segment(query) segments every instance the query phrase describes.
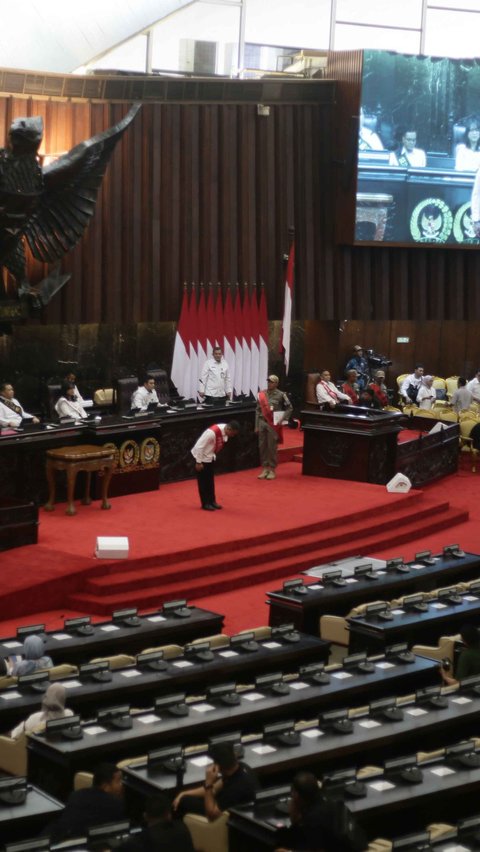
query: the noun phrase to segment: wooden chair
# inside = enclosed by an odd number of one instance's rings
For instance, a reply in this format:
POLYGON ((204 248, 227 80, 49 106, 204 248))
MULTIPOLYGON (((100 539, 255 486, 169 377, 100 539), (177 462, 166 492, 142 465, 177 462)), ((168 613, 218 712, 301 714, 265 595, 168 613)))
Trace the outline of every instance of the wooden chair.
POLYGON ((111 671, 126 668, 130 666, 134 666, 136 662, 135 658, 129 655, 125 654, 118 654, 115 655, 92 659, 91 662, 94 663, 108 661, 110 665, 111 671))
POLYGON ((341 646, 348 647, 349 643, 349 630, 345 618, 332 615, 325 615, 320 617, 320 637, 324 640, 341 646))
POLYGON ((27 757, 27 735, 23 732, 16 739, 6 736, 0 736, 0 770, 8 774, 22 777, 27 775, 27 768, 28 764, 27 757))
POLYGON ((72 664, 65 663, 54 666, 48 670, 50 680, 53 681, 65 678, 71 676, 78 676, 78 667, 72 664))
POLYGON ((192 838, 194 849, 200 852, 228 852, 228 824, 229 814, 226 810, 214 821, 209 821, 206 817, 195 814, 186 814, 183 821, 189 830, 192 838))
POLYGON ((448 658, 453 665, 455 643, 462 640, 459 634, 457 635, 439 637, 438 646, 430 646, 418 644, 413 646, 411 650, 416 655, 422 656, 431 659, 440 661, 448 658))
POLYGON ((320 373, 318 372, 307 373, 306 379, 305 394, 305 403, 308 405, 313 405, 318 408, 318 403, 316 395, 316 387, 320 379, 320 373))

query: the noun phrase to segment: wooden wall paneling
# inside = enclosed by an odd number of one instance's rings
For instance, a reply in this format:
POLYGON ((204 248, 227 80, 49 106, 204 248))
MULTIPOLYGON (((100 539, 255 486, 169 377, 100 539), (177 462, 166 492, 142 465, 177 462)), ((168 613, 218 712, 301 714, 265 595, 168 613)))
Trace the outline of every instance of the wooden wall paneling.
POLYGON ((333 271, 333 246, 334 224, 333 194, 332 181, 332 110, 324 108, 316 111, 314 115, 314 144, 313 148, 316 209, 315 228, 313 247, 315 258, 315 277, 314 281, 315 301, 313 316, 319 315, 320 303, 325 317, 330 318, 335 316, 335 287, 333 271))
POLYGON ((409 262, 409 272, 411 285, 410 315, 418 319, 426 319, 428 316, 428 292, 426 272, 426 256, 422 251, 417 258, 412 257, 409 262))
POLYGON ((392 249, 391 267, 392 271, 391 281, 392 295, 392 318, 407 320, 409 317, 409 287, 408 285, 410 272, 408 251, 404 249, 392 249))
POLYGON ((125 241, 128 247, 127 257, 122 259, 122 273, 123 285, 127 298, 123 300, 122 316, 136 322, 151 316, 151 302, 152 292, 155 286, 151 276, 151 243, 146 225, 150 214, 150 198, 145 198, 143 190, 150 182, 150 157, 146 156, 143 141, 147 135, 151 138, 148 124, 144 120, 144 116, 140 113, 133 125, 122 140, 122 144, 118 149, 121 158, 124 183, 123 201, 125 210, 121 231, 122 246, 125 241))
POLYGON ((202 109, 202 138, 200 180, 200 230, 201 238, 199 279, 204 282, 217 282, 219 277, 218 257, 219 241, 219 182, 218 159, 219 155, 218 136, 218 114, 222 107, 218 106, 204 105, 202 109))
MULTIPOLYGON (((352 249, 347 246, 340 246, 336 253, 335 282, 334 280, 335 303, 335 311, 334 316, 337 315, 340 321, 352 318, 354 311, 352 293, 352 249)), ((324 314, 320 312, 320 318, 326 318, 324 314)))
MULTIPOLYGON (((256 197, 254 201, 256 205, 256 257, 255 268, 245 280, 256 281, 258 277, 264 281, 269 292, 277 292, 279 296, 281 290, 279 286, 281 275, 281 245, 277 239, 276 220, 276 206, 279 201, 277 194, 275 183, 278 178, 278 166, 276 162, 275 137, 275 122, 274 113, 276 108, 272 107, 269 116, 255 115, 256 147, 257 168, 256 173, 256 197)), ((279 308, 280 297, 277 301, 275 317, 282 316, 283 305, 279 308)))
POLYGON ((315 177, 314 161, 317 155, 317 148, 314 137, 314 125, 312 119, 312 108, 307 108, 298 116, 299 123, 303 124, 301 135, 298 140, 302 142, 299 154, 298 173, 302 186, 303 205, 301 211, 301 232, 297 238, 298 258, 299 298, 297 303, 300 316, 307 317, 315 315, 315 293, 313 285, 315 278, 314 255, 312 249, 319 236, 316 232, 315 202, 318 186, 315 177))
POLYGON ((416 323, 408 320, 395 320, 390 323, 390 343, 389 348, 390 360, 392 360, 391 375, 394 377, 404 373, 411 373, 416 359, 416 323), (397 337, 409 337, 409 344, 397 343, 397 337))
POLYGON ((469 252, 465 265, 466 291, 465 318, 480 318, 480 289, 479 285, 480 277, 480 251, 477 250, 469 252))
POLYGON ((334 376, 336 371, 338 339, 338 323, 334 321, 313 321, 307 320, 305 324, 304 365, 305 372, 326 369, 330 369, 334 376))
POLYGON ((465 252, 456 251, 458 252, 448 252, 446 259, 446 264, 447 270, 446 274, 445 307, 445 313, 447 318, 456 319, 461 320, 465 315, 465 292, 466 288, 465 283, 465 252))
MULTIPOLYGON (((391 286, 390 281, 391 269, 390 265, 391 253, 388 249, 379 248, 374 256, 375 263, 373 269, 372 292, 372 300, 373 308, 371 316, 376 317, 380 320, 387 320, 390 316, 390 294, 391 286)), ((383 327, 383 322, 379 324, 383 327)))
MULTIPOLYGON (((88 282, 84 282, 84 272, 82 264, 82 242, 76 249, 70 252, 62 262, 62 271, 68 271, 72 276, 65 286, 62 298, 63 315, 69 323, 76 322, 91 315, 99 315, 100 311, 89 301, 88 282)), ((65 122, 71 124, 70 147, 73 147, 90 136, 90 107, 88 102, 71 104, 70 116, 67 112, 64 118, 65 122)), ((98 292, 97 297, 99 306, 102 292, 98 292)), ((90 235, 87 228, 86 240, 90 239, 90 235)))
POLYGON ((439 350, 435 370, 438 375, 445 378, 452 375, 464 375, 466 367, 466 352, 468 329, 468 325, 466 321, 445 321, 440 324, 440 333, 439 350))
POLYGON ((219 206, 220 210, 219 221, 219 268, 218 281, 227 282, 237 279, 238 255, 239 211, 237 178, 238 168, 238 156, 237 141, 238 127, 237 123, 238 107, 226 103, 219 112, 219 206))
MULTIPOLYGON (((151 307, 151 320, 157 320, 161 319, 161 294, 164 283, 161 229, 162 191, 162 174, 163 150, 162 146, 163 136, 162 132, 163 116, 163 110, 150 106, 142 106, 142 111, 148 110, 150 119, 149 125, 150 135, 145 137, 145 143, 150 159, 150 186, 144 187, 146 203, 148 199, 150 215, 150 220, 143 219, 144 228, 148 229, 150 237, 146 244, 151 246, 151 276, 152 284, 151 307)), ((187 195, 184 200, 186 208, 190 209, 189 199, 187 195)))
POLYGON ((354 250, 357 262, 356 267, 356 274, 352 289, 352 295, 353 315, 365 320, 370 318, 373 314, 372 272, 373 258, 371 252, 365 252, 362 247, 354 250))
POLYGON ((425 374, 435 374, 438 369, 440 348, 441 328, 441 323, 431 320, 424 322, 419 320, 415 324, 415 361, 419 362, 424 364, 425 374))
MULTIPOLYGON (((257 248, 257 213, 255 202, 257 164, 256 153, 256 119, 255 108, 250 105, 243 105, 238 108, 239 113, 238 120, 238 190, 237 194, 239 210, 238 222, 239 226, 238 245, 239 254, 236 281, 254 280, 258 279, 256 262, 257 248)), ((269 303, 269 310, 274 307, 274 300, 268 284, 266 284, 269 303)), ((269 314, 269 318, 274 319, 277 315, 274 311, 269 314)))
MULTIPOLYGON (((429 310, 428 315, 430 319, 435 319, 440 320, 445 317, 446 294, 445 267, 445 251, 432 248, 430 248, 426 257, 427 262, 423 269, 424 276, 428 279, 429 303, 429 310)), ((449 287, 454 286, 454 282, 449 282, 449 287)), ((424 259, 420 257, 420 262, 424 259)))
MULTIPOLYGON (((123 177, 121 165, 121 149, 117 146, 114 151, 102 183, 102 190, 101 203, 102 217, 94 217, 91 224, 99 225, 101 220, 102 267, 102 281, 104 296, 105 317, 112 323, 121 323, 123 318, 122 307, 122 298, 124 287, 122 258, 126 252, 126 245, 122 245, 121 234, 122 216, 125 212, 123 206, 123 177)), ((92 116, 93 123, 98 118, 99 128, 110 126, 115 123, 116 109, 109 109, 107 106, 93 107, 92 116)), ((94 133, 99 132, 95 126, 94 133)))
POLYGON ((161 221, 160 225, 161 241, 161 258, 162 278, 160 312, 160 317, 165 320, 170 315, 174 298, 183 279, 180 273, 180 211, 182 200, 180 181, 180 147, 179 142, 181 125, 180 116, 183 106, 170 104, 162 109, 165 119, 161 124, 162 138, 162 158, 161 167, 162 173, 160 189, 161 199, 161 221))
POLYGON ((465 374, 468 379, 473 378, 475 374, 480 368, 480 320, 471 320, 467 323, 466 334, 465 361, 465 374))
MULTIPOLYGON (((275 291, 281 291, 283 286, 286 272, 286 266, 281 257, 289 250, 288 239, 289 228, 295 228, 295 239, 298 246, 299 236, 296 228, 297 218, 295 210, 296 206, 296 187, 295 168, 297 156, 298 144, 296 112, 292 105, 287 109, 275 109, 274 114, 276 129, 276 171, 280 192, 275 212, 276 218, 277 250, 275 260, 274 280, 270 282, 268 298, 268 308, 269 316, 275 302, 275 291)), ((303 315, 297 295, 298 287, 301 279, 297 266, 295 272, 295 284, 293 306, 293 319, 300 319, 303 315)), ((261 280, 265 281, 267 271, 263 267, 260 271, 261 280)))

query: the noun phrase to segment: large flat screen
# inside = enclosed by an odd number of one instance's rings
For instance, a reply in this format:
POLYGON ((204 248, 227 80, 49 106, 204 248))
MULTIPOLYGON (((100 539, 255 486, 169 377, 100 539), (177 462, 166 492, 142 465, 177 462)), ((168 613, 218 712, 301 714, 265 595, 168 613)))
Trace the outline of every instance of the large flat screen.
POLYGON ((478 246, 480 242, 480 172, 477 188, 475 178, 480 165, 480 59, 453 59, 399 54, 364 50, 359 119, 357 187, 355 228, 355 243, 460 246, 478 246))

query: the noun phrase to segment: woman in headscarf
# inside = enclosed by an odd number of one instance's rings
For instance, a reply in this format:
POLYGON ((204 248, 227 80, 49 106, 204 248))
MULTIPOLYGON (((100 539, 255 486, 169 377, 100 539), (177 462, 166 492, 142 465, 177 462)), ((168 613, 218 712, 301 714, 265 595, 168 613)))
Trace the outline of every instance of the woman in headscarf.
POLYGON ((436 400, 436 393, 433 387, 433 376, 427 375, 422 377, 420 386, 418 390, 416 402, 419 407, 423 409, 430 410, 436 400))
POLYGON ((65 687, 60 683, 51 683, 46 691, 42 700, 41 710, 32 714, 25 720, 15 727, 11 733, 12 738, 18 738, 22 733, 44 728, 47 721, 74 715, 71 709, 65 708, 66 694, 65 687))
POLYGON ((15 676, 19 676, 33 673, 41 669, 47 669, 53 667, 53 661, 49 656, 43 655, 44 645, 44 640, 38 635, 33 634, 26 637, 23 648, 23 659, 15 663, 12 673, 15 676))

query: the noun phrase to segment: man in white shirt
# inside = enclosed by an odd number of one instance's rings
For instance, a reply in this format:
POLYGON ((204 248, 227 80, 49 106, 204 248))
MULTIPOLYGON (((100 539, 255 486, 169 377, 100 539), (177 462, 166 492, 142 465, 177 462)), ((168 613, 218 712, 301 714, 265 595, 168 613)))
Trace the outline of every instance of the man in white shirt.
POLYGON ((468 391, 470 391, 472 395, 473 401, 480 404, 480 369, 476 374, 474 378, 468 382, 466 386, 468 391))
POLYGON ((241 428, 237 421, 226 423, 215 424, 205 430, 195 444, 191 451, 195 461, 195 468, 200 499, 202 510, 213 511, 223 508, 216 501, 214 475, 214 464, 216 456, 221 450, 228 439, 237 435, 241 428))
POLYGON ((150 404, 159 404, 158 397, 155 388, 155 381, 154 377, 147 375, 144 380, 143 385, 138 387, 137 390, 133 393, 131 401, 131 410, 136 410, 140 412, 148 412, 150 404))
POLYGON ((403 168, 422 168, 426 167, 426 155, 424 150, 416 147, 417 136, 416 131, 406 129, 403 134, 401 146, 390 154, 389 160, 389 164, 395 166, 399 166, 403 168))
POLYGON ((18 400, 14 398, 14 389, 12 385, 6 382, 0 385, 0 427, 19 428, 24 420, 36 424, 40 422, 38 418, 26 412, 21 405, 18 400))
POLYGON ((424 370, 423 365, 417 364, 414 368, 414 372, 406 377, 403 382, 400 389, 400 395, 405 404, 409 404, 416 403, 418 391, 422 382, 422 378, 424 374, 424 370))
POLYGON ((221 347, 215 346, 212 351, 212 357, 205 362, 199 382, 200 386, 199 393, 199 397, 204 401, 208 403, 220 403, 232 398, 232 384, 228 362, 224 359, 221 347))
POLYGON ((316 395, 318 403, 323 406, 327 405, 331 408, 335 408, 340 403, 351 405, 352 401, 348 395, 338 389, 331 380, 331 373, 327 370, 322 370, 319 381, 316 386, 316 395))

